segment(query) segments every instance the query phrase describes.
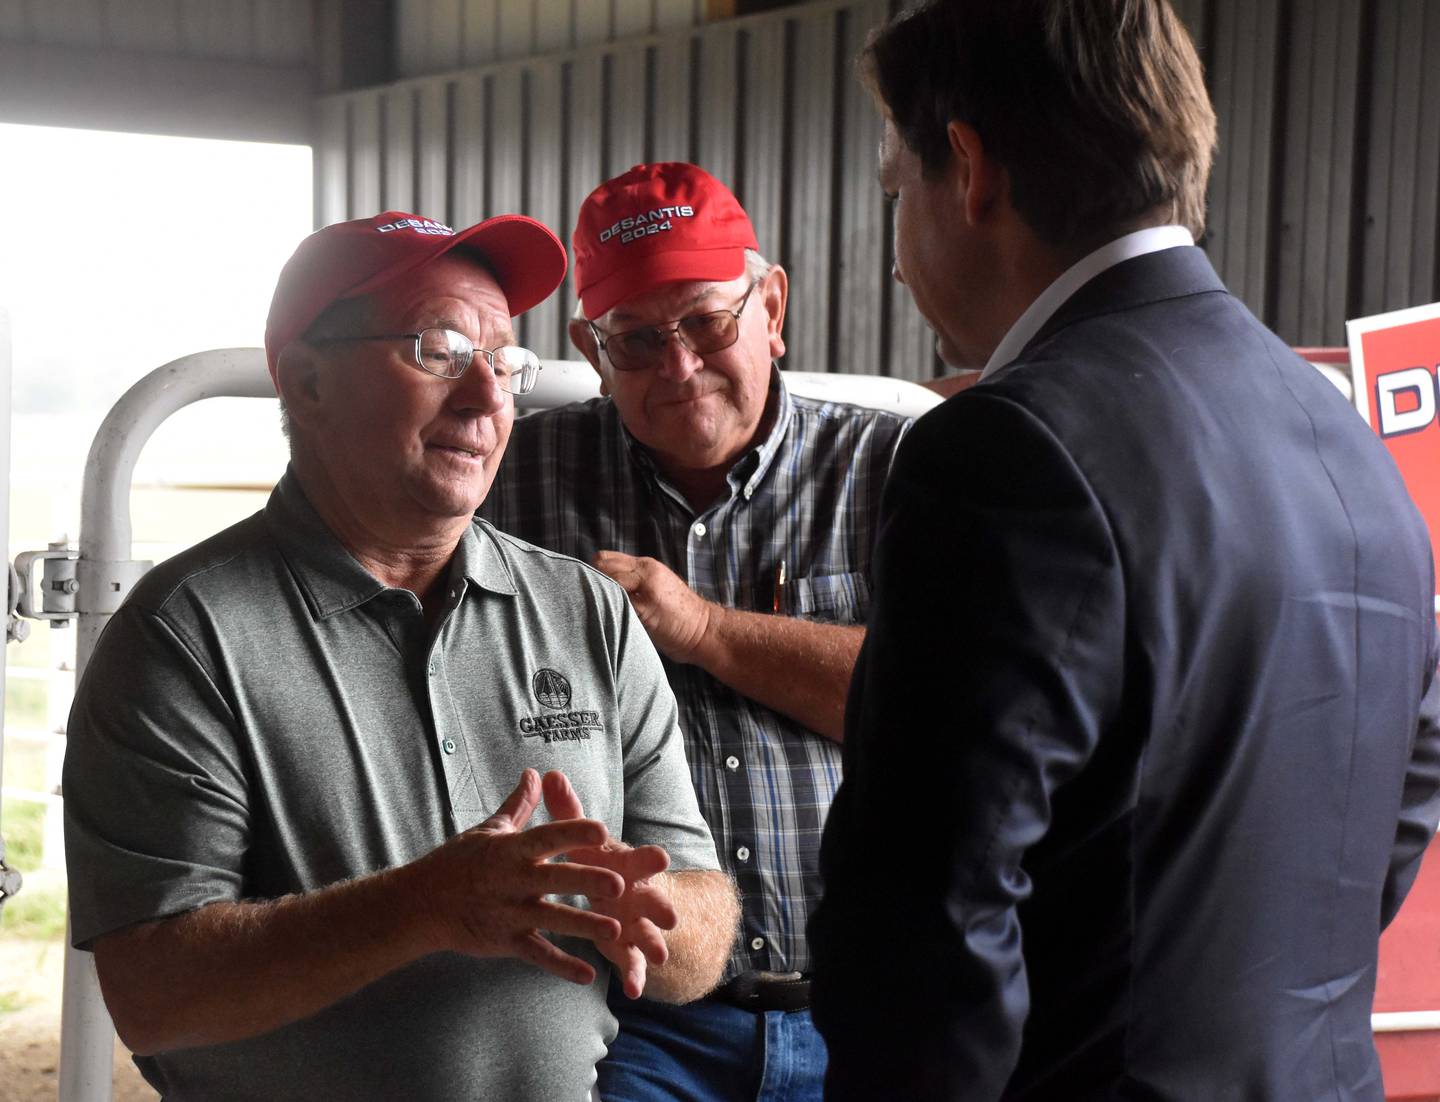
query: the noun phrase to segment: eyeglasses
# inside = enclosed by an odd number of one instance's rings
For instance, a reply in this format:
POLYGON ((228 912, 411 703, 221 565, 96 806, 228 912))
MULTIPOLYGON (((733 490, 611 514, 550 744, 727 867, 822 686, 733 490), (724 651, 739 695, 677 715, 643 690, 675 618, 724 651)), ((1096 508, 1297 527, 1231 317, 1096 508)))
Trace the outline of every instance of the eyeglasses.
POLYGON ((667 326, 645 326, 606 336, 593 322, 588 322, 599 348, 607 354, 613 367, 619 371, 638 371, 656 367, 662 362, 669 337, 673 334, 682 346, 698 356, 719 352, 733 345, 739 336, 739 319, 761 277, 756 277, 734 309, 689 315, 667 326))
POLYGON ((538 357, 530 350, 517 346, 505 346, 492 350, 477 348, 467 336, 453 330, 441 328, 428 328, 418 333, 320 338, 310 341, 316 344, 362 341, 413 340, 413 364, 429 374, 448 379, 457 379, 465 373, 477 352, 485 358, 502 390, 514 395, 523 395, 534 389, 541 366, 538 357))

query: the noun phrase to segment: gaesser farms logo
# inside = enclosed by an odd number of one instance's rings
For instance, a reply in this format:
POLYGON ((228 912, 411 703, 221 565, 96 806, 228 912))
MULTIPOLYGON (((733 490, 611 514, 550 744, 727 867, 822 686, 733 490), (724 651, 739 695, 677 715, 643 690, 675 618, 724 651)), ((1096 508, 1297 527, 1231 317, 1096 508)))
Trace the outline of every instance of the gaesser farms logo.
POLYGON ((434 236, 454 236, 454 231, 450 226, 428 219, 407 218, 376 227, 378 232, 385 233, 408 229, 422 234, 434 236))
POLYGON ((518 724, 519 731, 526 737, 540 737, 547 743, 589 740, 593 733, 604 731, 597 711, 567 711, 572 698, 572 689, 567 677, 552 669, 542 667, 532 676, 532 690, 538 702, 547 709, 552 709, 551 713, 522 717, 518 724))
POLYGON ((559 710, 568 707, 572 694, 570 683, 563 675, 549 668, 541 668, 532 677, 532 688, 537 699, 544 707, 559 710))
POLYGON ((639 212, 634 215, 625 217, 600 232, 598 239, 601 245, 617 236, 622 244, 642 239, 647 236, 674 229, 672 219, 695 217, 692 205, 661 207, 639 212))

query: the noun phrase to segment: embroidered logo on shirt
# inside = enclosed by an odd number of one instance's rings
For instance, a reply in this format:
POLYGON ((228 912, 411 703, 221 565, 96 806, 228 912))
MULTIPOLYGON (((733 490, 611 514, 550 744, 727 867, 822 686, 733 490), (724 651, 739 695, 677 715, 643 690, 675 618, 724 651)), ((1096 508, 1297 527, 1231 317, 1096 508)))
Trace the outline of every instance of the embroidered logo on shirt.
POLYGON ((569 706, 572 695, 571 685, 563 675, 553 669, 541 668, 532 677, 532 688, 537 699, 542 706, 561 711, 569 706))
POLYGON ((554 714, 544 714, 521 717, 518 724, 519 731, 527 738, 541 737, 546 744, 589 740, 594 733, 604 731, 599 712, 582 710, 566 711, 572 701, 572 686, 564 675, 550 668, 541 668, 532 676, 532 692, 543 707, 554 710, 554 714))

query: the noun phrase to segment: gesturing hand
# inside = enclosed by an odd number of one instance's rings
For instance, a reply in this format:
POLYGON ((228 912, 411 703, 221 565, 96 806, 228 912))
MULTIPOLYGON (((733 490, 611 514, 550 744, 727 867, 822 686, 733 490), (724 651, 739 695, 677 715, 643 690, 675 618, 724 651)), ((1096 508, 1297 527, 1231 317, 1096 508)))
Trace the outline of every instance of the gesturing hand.
POLYGON ((638 617, 650 636, 657 650, 674 661, 691 662, 700 643, 709 627, 709 620, 717 608, 697 594, 667 566, 653 558, 632 556, 621 552, 602 550, 593 557, 593 565, 620 584, 627 592, 638 617))
MULTIPOLYGON (((591 846, 570 850, 570 860, 612 870, 625 880, 624 893, 605 898, 591 897, 591 907, 598 913, 615 919, 619 928, 614 937, 594 940, 597 948, 615 967, 627 997, 638 998, 644 990, 648 964, 664 965, 669 955, 663 931, 673 929, 678 919, 670 897, 667 878, 658 875, 668 867, 669 857, 660 846, 631 847, 612 838, 591 846)), ((544 801, 553 821, 584 822, 581 802, 567 778, 559 771, 550 771, 543 778, 544 801)))
POLYGON ((598 910, 627 892, 626 875, 602 862, 587 863, 586 856, 601 852, 610 839, 605 824, 576 815, 528 829, 524 829, 541 799, 541 782, 537 771, 526 768, 516 788, 490 819, 452 838, 413 864, 420 883, 415 888, 437 947, 484 957, 515 956, 559 977, 583 985, 596 979, 592 965, 556 947, 541 931, 589 939, 602 948, 622 936, 622 920, 598 910), (588 911, 549 900, 548 895, 586 896, 595 910, 588 911), (549 860, 563 853, 568 859, 562 863, 549 860))

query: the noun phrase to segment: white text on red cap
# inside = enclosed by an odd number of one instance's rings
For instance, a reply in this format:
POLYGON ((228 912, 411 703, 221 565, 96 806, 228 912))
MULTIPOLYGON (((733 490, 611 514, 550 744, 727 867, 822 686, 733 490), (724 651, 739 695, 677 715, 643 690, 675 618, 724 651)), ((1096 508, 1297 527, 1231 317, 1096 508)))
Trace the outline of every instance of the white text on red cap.
POLYGON ((672 229, 669 219, 695 217, 692 205, 655 208, 622 219, 599 233, 598 242, 602 244, 619 234, 622 244, 659 232, 672 229))
POLYGON ((404 219, 391 223, 376 227, 378 232, 385 233, 397 230, 410 229, 423 234, 435 236, 452 236, 455 231, 447 225, 428 219, 404 219))

